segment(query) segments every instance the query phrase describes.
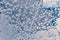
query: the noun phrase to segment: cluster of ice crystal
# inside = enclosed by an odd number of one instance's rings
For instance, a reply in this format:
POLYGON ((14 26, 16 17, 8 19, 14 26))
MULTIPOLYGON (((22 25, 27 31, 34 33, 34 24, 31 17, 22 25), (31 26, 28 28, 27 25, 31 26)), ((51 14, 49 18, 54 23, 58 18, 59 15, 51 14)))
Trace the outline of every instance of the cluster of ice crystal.
MULTIPOLYGON (((3 40, 37 40, 37 39, 40 40, 38 39, 42 37, 40 37, 36 39, 34 37, 33 37, 35 33, 39 32, 37 31, 43 31, 41 30, 45 31, 45 30, 49 32, 48 29, 49 31, 51 27, 52 29, 53 25, 54 27, 58 24, 56 24, 56 19, 60 17, 60 7, 49 7, 51 6, 47 7, 44 7, 43 2, 43 0, 2 0, 4 1, 1 0, 0 3, 0 28, 2 28, 5 39, 3 40), (4 33, 5 33, 5 34, 4 35, 4 33)), ((47 39, 40 39, 43 40, 49 40, 47 39)), ((58 6, 59 6, 59 5, 58 4, 58 6)), ((52 35, 53 35, 53 34, 52 33, 52 35)), ((50 35, 49 36, 50 38, 50 35)), ((54 34, 54 36, 55 36, 55 35, 54 34)), ((55 40, 55 39, 54 38, 54 40, 55 40)))

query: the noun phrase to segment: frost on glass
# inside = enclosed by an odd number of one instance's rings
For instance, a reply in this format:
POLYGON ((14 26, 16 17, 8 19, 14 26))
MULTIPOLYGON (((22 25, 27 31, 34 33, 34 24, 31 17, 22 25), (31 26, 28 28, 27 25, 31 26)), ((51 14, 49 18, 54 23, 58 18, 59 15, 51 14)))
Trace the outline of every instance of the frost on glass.
POLYGON ((60 18, 60 6, 59 2, 60 2, 59 0, 55 0, 51 1, 53 0, 48 1, 44 0, 0 0, 0 40, 60 40, 59 37, 59 35, 60 31, 58 26, 57 28, 58 22, 57 24, 57 19, 60 18), (52 5, 51 3, 52 1, 52 5))

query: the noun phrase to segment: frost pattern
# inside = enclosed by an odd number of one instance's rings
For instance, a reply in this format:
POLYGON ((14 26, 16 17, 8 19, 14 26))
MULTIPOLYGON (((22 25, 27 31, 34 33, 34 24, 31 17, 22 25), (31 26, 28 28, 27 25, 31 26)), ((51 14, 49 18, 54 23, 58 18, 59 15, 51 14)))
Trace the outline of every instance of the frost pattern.
POLYGON ((1 18, 0 23, 0 27, 1 29, 0 30, 2 30, 2 34, 5 36, 2 38, 5 38, 0 40, 48 40, 48 39, 51 40, 57 40, 56 37, 57 32, 56 34, 53 34, 56 32, 52 30, 55 29, 56 31, 55 27, 57 24, 56 23, 56 19, 60 17, 60 8, 58 4, 57 7, 44 7, 43 4, 43 0, 15 0, 17 1, 13 0, 1 0, 0 3, 0 20, 1 18), (40 31, 39 35, 41 32, 41 35, 37 37, 36 36, 37 32, 39 32, 40 31), (46 37, 42 35, 44 34, 45 35, 44 33, 46 33, 46 36, 47 38, 46 39, 43 37, 46 37), (49 37, 55 38, 53 39, 49 39, 49 37), (51 31, 53 32, 50 32, 51 31))

